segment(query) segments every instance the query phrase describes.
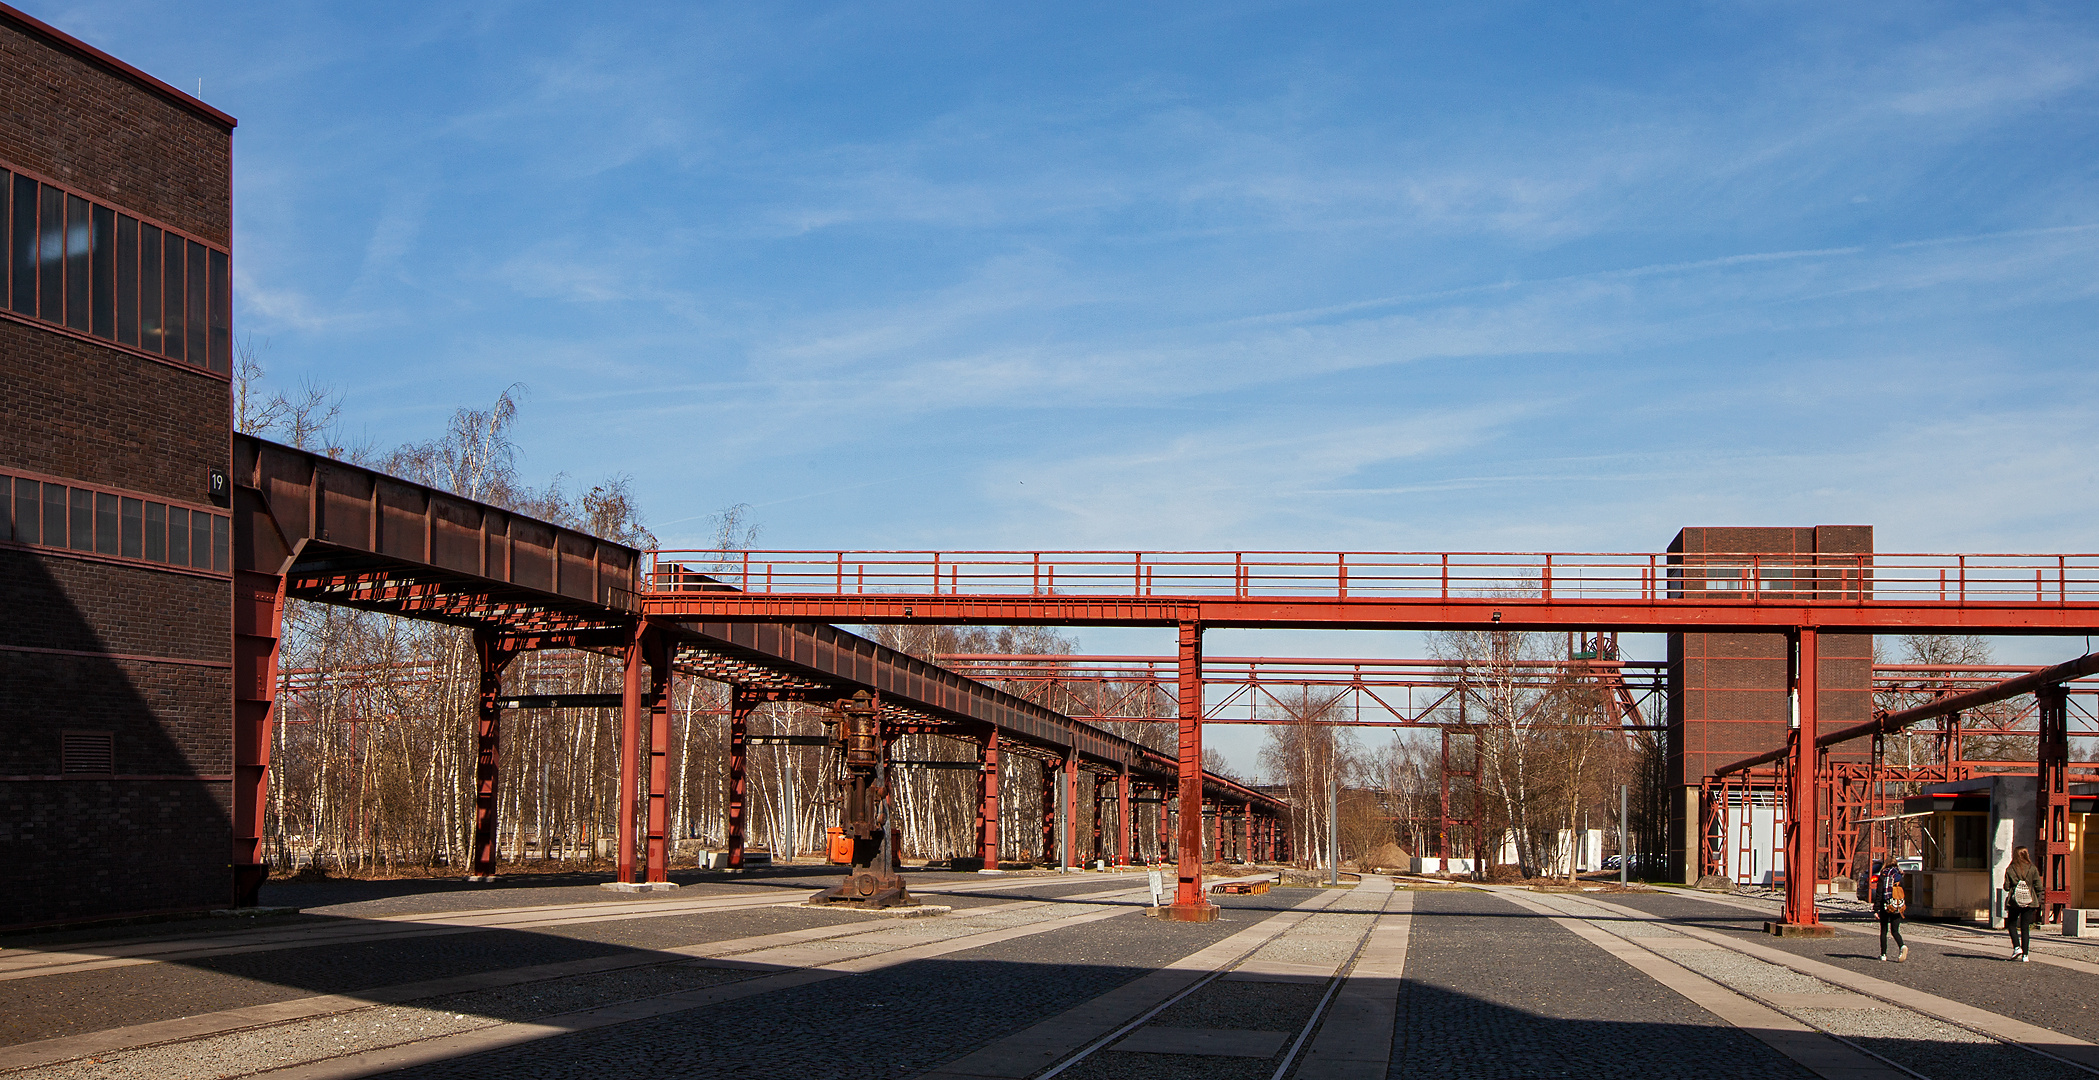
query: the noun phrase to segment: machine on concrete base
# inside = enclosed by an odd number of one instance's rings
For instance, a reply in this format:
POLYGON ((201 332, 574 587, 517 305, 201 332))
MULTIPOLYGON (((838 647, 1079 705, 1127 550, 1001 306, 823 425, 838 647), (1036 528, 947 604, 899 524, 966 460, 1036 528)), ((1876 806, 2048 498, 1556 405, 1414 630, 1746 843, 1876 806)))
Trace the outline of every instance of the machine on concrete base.
POLYGON ((896 870, 896 832, 889 827, 889 748, 894 736, 884 731, 876 700, 864 689, 833 706, 833 717, 827 721, 833 746, 841 751, 838 785, 841 791, 839 846, 850 845, 849 868, 841 884, 812 896, 811 903, 837 903, 866 908, 884 908, 917 904, 896 870))

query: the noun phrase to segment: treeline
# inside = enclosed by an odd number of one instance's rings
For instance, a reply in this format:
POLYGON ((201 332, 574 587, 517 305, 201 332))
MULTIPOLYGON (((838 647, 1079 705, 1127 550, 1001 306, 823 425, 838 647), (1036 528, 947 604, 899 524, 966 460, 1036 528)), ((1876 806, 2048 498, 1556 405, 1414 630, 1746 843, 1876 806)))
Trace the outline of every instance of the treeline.
MULTIPOLYGON (((279 662, 284 675, 273 749, 267 837, 275 865, 364 872, 461 867, 470 860, 475 760, 473 730, 478 678, 470 634, 451 626, 289 600, 279 662)), ((504 391, 488 409, 458 408, 440 438, 387 448, 353 444, 340 436, 338 397, 321 387, 265 396, 256 359, 244 349, 236 370, 236 418, 239 429, 638 547, 655 544, 624 476, 613 476, 578 493, 563 478, 538 489, 522 481, 516 469, 517 387, 504 391)), ((498 849, 502 860, 589 863, 608 859, 617 830, 618 712, 610 709, 508 710, 501 726, 498 849)), ((728 687, 709 680, 679 676, 672 691, 669 833, 688 845, 724 847, 728 782, 728 687)), ((836 812, 831 760, 821 747, 759 744, 747 756, 748 845, 786 855, 819 851, 836 812)), ((907 855, 936 859, 976 853, 977 773, 964 769, 907 767, 898 771, 895 805, 907 855)), ((1063 653, 1076 646, 1048 629, 876 626, 868 636, 923 659, 951 653, 1063 653)), ((621 689, 621 658, 584 651, 526 652, 505 671, 505 692, 513 694, 613 693, 621 689)), ((1023 861, 1042 857, 1044 764, 1011 751, 1002 770, 1001 857, 1023 861)), ((821 734, 824 708, 784 702, 760 706, 749 719, 753 737, 821 734)), ((895 755, 905 761, 975 761, 975 743, 918 734, 899 741, 895 755)), ((1014 685, 1006 689, 1054 708, 1072 707, 1073 695, 1121 693, 1122 687, 1014 685)), ((717 516, 717 546, 748 547, 757 535, 738 506, 717 516)), ((1082 778, 1078 820, 1071 826, 1076 854, 1090 855, 1096 822, 1091 787, 1082 778)), ((1171 753, 1172 725, 1109 724, 1131 738, 1171 753)), ((1156 856, 1156 809, 1141 811, 1136 837, 1139 856, 1156 856)))
POLYGON ((1665 849, 1667 790, 1662 786, 1663 733, 1620 730, 1600 672, 1559 646, 1564 636, 1498 629, 1432 635, 1430 649, 1458 690, 1424 718, 1449 730, 1400 729, 1385 743, 1368 747, 1338 714, 1348 691, 1304 692, 1276 707, 1261 765, 1292 807, 1293 848, 1314 864, 1324 861, 1331 812, 1344 864, 1389 866, 1401 856, 1484 860, 1486 866, 1509 863, 1528 875, 1572 871, 1575 837, 1591 828, 1605 831, 1607 850, 1616 851, 1620 784, 1631 784, 1630 847, 1657 856, 1665 849), (1447 799, 1450 819, 1470 822, 1439 838, 1447 799))

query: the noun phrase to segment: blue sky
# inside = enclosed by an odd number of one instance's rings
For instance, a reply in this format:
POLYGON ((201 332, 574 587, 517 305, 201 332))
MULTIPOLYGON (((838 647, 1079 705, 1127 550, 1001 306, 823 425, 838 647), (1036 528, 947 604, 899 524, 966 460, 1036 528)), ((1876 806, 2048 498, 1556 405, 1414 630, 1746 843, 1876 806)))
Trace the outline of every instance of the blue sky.
MULTIPOLYGON (((747 502, 769 547, 1452 549, 1656 550, 1683 524, 1874 523, 1882 550, 2094 550, 2094 283, 2099 280, 2099 15, 2083 4, 1880 4, 520 5, 26 3, 26 9, 236 114, 236 329, 262 343, 273 380, 337 385, 353 430, 380 444, 433 436, 449 411, 524 381, 524 469, 535 480, 628 473, 666 543, 703 543, 720 508, 747 502)), ((1092 649, 1158 648, 1150 636, 1086 632, 1092 649)), ((1312 651, 1385 649, 1362 634, 1312 651)))

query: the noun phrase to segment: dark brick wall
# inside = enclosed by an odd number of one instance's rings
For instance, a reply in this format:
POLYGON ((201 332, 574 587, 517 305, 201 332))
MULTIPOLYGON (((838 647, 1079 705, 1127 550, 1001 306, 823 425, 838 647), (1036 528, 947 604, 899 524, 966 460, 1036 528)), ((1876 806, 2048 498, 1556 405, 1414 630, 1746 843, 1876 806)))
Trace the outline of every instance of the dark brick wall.
POLYGON ((231 585, 223 578, 159 571, 146 566, 107 563, 19 549, 0 550, 0 591, 12 599, 8 618, 0 621, 0 644, 223 662, 230 661, 231 585))
POLYGON ((67 780, 0 783, 0 857, 9 870, 0 892, 0 926, 90 920, 120 914, 223 906, 229 902, 230 786, 220 781, 67 780))
POLYGON ((230 468, 230 384, 207 373, 165 364, 26 324, 0 318, 0 469, 11 467, 189 502, 207 501, 209 470, 230 468))
POLYGON ((187 231, 211 243, 230 248, 231 131, 127 79, 59 49, 0 18, 0 156, 23 169, 32 170, 123 208, 187 231))
MULTIPOLYGON (((230 784, 219 780, 137 778, 152 776, 221 776, 231 772, 230 582, 142 567, 7 548, 0 551, 0 645, 208 661, 200 665, 0 650, 0 776, 45 777, 59 772, 61 729, 107 730, 114 734, 115 777, 0 780, 0 854, 10 871, 0 883, 0 925, 20 925, 225 904, 230 897, 230 784)), ((40 326, 0 318, 0 473, 13 469, 187 502, 207 502, 210 470, 229 468, 229 384, 205 372, 155 361, 40 326)), ((0 14, 0 160, 222 246, 230 246, 230 128, 0 14)))
MULTIPOLYGON (((9 715, 0 729, 0 775, 51 776, 61 772, 60 732, 63 728, 108 731, 114 735, 114 770, 119 774, 225 776, 232 771, 226 700, 231 699, 230 669, 0 650, 0 699, 10 702, 9 715)), ((223 855, 226 836, 223 827, 210 851, 215 859, 223 855)))

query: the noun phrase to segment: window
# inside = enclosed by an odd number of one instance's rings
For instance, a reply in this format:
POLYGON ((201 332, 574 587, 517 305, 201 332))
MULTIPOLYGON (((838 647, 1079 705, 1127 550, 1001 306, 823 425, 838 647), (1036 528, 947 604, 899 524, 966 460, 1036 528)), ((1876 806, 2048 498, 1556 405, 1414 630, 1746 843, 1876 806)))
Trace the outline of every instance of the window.
POLYGON ((1705 582, 1704 587, 1709 592, 1739 592, 1743 590, 1744 568, 1732 566, 1708 566, 1703 568, 1705 582))
POLYGON ((168 540, 168 562, 175 565, 190 565, 189 539, 190 531, 189 526, 190 510, 170 506, 168 510, 169 517, 168 540))
POLYGON ((1965 869, 1981 869, 1987 865, 1987 816, 1980 814, 1951 814, 1950 867, 1965 869))
POLYGON ((67 297, 65 323, 71 329, 86 332, 90 330, 91 295, 90 284, 93 235, 88 201, 68 194, 67 199, 67 223, 64 235, 62 254, 67 297))
POLYGON ((92 334, 107 339, 115 337, 115 302, 116 270, 115 213, 108 207, 96 206, 93 211, 92 266, 93 280, 91 291, 93 317, 92 334))
POLYGON ((1 302, 14 312, 224 374, 231 370, 231 286, 228 254, 32 177, 0 169, 0 233, 4 233, 1 302))
POLYGON ((43 484, 43 533, 41 542, 47 547, 65 547, 67 512, 66 487, 56 484, 43 484))
POLYGON ((136 220, 126 216, 118 216, 116 225, 115 270, 116 341, 129 346, 139 346, 139 317, 138 302, 140 283, 139 244, 140 226, 136 220))
MULTIPOLYGON (((69 490, 69 527, 68 547, 75 550, 92 550, 94 522, 94 492, 75 488, 69 490)), ((46 485, 48 490, 57 485, 46 485)))
POLYGON ((17 313, 34 317, 36 310, 37 254, 37 182, 27 177, 14 176, 12 182, 11 240, 9 245, 12 274, 11 307, 17 313))
POLYGON ((97 492, 95 496, 95 517, 93 531, 96 552, 115 556, 119 551, 119 497, 113 494, 97 492))
POLYGON ((121 544, 120 555, 127 558, 142 558, 141 541, 142 524, 141 519, 143 504, 142 500, 130 498, 122 498, 121 544))
POLYGON ((34 544, 41 544, 39 483, 29 480, 16 480, 12 520, 12 538, 20 542, 34 544))
POLYGON ((141 223, 140 227, 139 272, 139 319, 140 331, 139 346, 147 352, 160 353, 162 346, 161 291, 161 266, 162 232, 159 228, 141 223))
POLYGON ((162 275, 162 353, 172 359, 184 359, 186 339, 184 317, 184 259, 185 241, 180 237, 164 233, 164 253, 162 275))
POLYGON ((151 562, 167 562, 167 506, 159 503, 145 503, 143 516, 144 530, 143 558, 151 562))
POLYGON ((59 189, 43 184, 40 188, 39 219, 39 233, 36 241, 38 285, 37 315, 46 321, 61 322, 63 314, 64 259, 65 247, 64 193, 59 189))
POLYGON ((0 541, 92 552, 124 558, 224 572, 230 569, 230 517, 110 492, 0 475, 0 541))

